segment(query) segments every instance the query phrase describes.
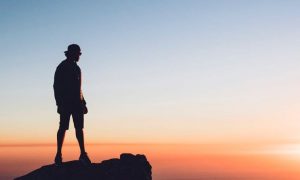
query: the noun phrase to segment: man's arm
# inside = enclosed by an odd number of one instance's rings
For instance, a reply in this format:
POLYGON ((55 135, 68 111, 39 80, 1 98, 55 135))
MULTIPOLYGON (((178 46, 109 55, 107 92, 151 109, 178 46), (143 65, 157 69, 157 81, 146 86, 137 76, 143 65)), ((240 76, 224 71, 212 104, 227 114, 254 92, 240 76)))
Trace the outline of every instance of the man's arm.
POLYGON ((82 106, 83 108, 83 113, 86 114, 88 113, 88 109, 86 105, 86 102, 82 94, 82 90, 80 93, 82 106))
POLYGON ((57 67, 56 72, 55 70, 54 81, 53 87, 54 89, 54 94, 56 102, 57 107, 62 105, 62 72, 60 67, 57 67))

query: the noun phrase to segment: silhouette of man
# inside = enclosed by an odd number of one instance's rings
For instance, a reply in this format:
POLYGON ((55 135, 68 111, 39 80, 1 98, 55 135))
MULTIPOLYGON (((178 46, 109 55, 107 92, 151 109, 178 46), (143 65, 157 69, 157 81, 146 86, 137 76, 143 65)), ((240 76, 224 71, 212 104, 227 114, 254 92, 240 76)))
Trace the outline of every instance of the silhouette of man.
POLYGON ((76 137, 78 141, 81 153, 79 160, 85 165, 91 164, 91 162, 85 150, 84 141, 84 135, 83 131, 84 123, 84 114, 88 112, 86 105, 81 89, 81 70, 77 63, 81 55, 81 50, 78 44, 71 44, 65 52, 66 59, 61 62, 56 69, 54 77, 54 93, 57 107, 57 111, 60 115, 60 119, 59 128, 57 134, 57 152, 54 160, 56 165, 62 165, 62 147, 66 131, 69 127, 70 116, 72 115, 72 117, 76 131, 76 137))

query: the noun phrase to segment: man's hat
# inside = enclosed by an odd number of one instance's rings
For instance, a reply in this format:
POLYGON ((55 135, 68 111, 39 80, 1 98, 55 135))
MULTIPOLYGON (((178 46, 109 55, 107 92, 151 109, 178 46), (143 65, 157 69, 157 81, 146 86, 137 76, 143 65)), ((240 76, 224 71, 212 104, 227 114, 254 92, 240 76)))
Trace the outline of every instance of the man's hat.
POLYGON ((81 51, 80 46, 76 44, 71 44, 70 46, 69 44, 67 51, 64 52, 66 53, 80 53, 81 51))

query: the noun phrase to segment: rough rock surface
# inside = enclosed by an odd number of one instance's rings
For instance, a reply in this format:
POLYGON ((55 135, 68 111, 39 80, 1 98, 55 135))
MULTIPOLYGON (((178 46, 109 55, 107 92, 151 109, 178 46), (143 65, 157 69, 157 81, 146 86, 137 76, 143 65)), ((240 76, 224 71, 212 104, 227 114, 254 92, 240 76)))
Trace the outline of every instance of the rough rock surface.
POLYGON ((16 180, 84 180, 120 180, 151 180, 152 178, 151 166, 144 155, 134 155, 126 153, 121 154, 119 160, 118 158, 107 160, 105 160, 100 163, 93 163, 87 167, 83 165, 78 161, 74 161, 64 162, 63 165, 58 167, 53 164, 44 166, 38 169, 33 171, 28 174, 21 177, 16 178, 16 180))

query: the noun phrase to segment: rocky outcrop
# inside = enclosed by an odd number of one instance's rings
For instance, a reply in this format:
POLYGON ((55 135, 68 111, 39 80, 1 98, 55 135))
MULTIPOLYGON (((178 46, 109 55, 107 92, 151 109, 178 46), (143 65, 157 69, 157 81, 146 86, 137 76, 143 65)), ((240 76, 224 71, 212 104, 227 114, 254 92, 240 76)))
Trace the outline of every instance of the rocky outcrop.
POLYGON ((62 166, 48 165, 42 167, 29 173, 29 174, 16 178, 16 180, 95 180, 144 180, 151 180, 152 178, 151 166, 144 155, 134 155, 126 153, 121 154, 119 160, 118 158, 107 160, 105 160, 100 163, 93 163, 89 166, 84 166, 78 161, 74 161, 64 162, 62 166))

